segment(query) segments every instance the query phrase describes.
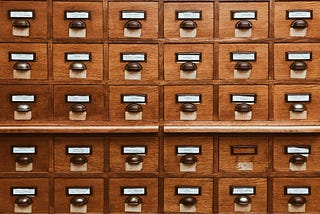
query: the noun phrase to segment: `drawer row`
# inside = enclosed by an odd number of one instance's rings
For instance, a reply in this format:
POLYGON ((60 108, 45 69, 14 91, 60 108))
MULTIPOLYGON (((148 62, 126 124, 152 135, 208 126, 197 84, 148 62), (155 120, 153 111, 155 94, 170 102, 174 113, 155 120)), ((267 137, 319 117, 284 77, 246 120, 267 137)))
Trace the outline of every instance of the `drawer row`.
POLYGON ((220 2, 219 7, 219 16, 214 18, 214 2, 165 2, 163 9, 159 9, 159 2, 111 2, 107 3, 99 2, 62 2, 54 1, 52 5, 52 22, 46 18, 48 13, 47 2, 34 2, 24 1, 22 5, 20 1, 0 1, 0 23, 2 27, 0 38, 12 39, 19 38, 36 39, 41 38, 45 39, 51 37, 48 33, 48 27, 53 29, 52 35, 54 39, 102 39, 106 38, 117 39, 125 38, 142 39, 155 39, 163 36, 158 33, 164 31, 164 38, 184 38, 188 39, 203 38, 266 38, 273 37, 277 38, 302 37, 316 38, 318 34, 318 26, 320 22, 320 17, 316 14, 320 13, 320 3, 316 1, 275 2, 274 9, 274 18, 270 24, 270 11, 268 2, 252 2, 248 3, 240 2, 220 2), (274 27, 274 35, 269 33, 269 25, 274 27), (215 28, 219 28, 219 34, 215 35, 215 28), (164 14, 162 18, 159 14, 164 14))
POLYGON ((220 44, 215 46, 211 44, 164 44, 163 49, 156 44, 53 44, 52 51, 48 49, 48 43, 0 43, 0 79, 35 80, 45 80, 49 79, 69 81, 102 80, 127 80, 133 82, 159 80, 161 75, 166 80, 211 80, 215 79, 226 80, 266 80, 270 79, 281 80, 320 80, 320 75, 317 69, 320 62, 320 43, 276 43, 270 47, 266 44, 220 44), (214 53, 216 49, 220 50, 217 57, 214 53), (269 68, 270 64, 274 66, 274 71, 269 68), (273 53, 268 52, 271 47, 274 51, 273 53), (163 68, 159 66, 164 60, 163 68))
POLYGON ((115 173, 142 173, 156 173, 162 171, 166 173, 173 173, 181 175, 185 173, 192 173, 196 175, 211 174, 215 172, 225 173, 229 172, 234 173, 244 172, 248 173, 257 172, 261 173, 270 171, 277 172, 320 172, 320 167, 318 163, 320 159, 320 136, 252 136, 248 135, 230 136, 219 136, 217 142, 210 136, 192 135, 166 136, 161 146, 158 137, 147 135, 130 135, 126 136, 111 136, 106 139, 102 137, 53 137, 53 152, 48 145, 52 141, 52 137, 0 137, 1 149, 0 153, 2 161, 7 164, 0 164, 0 172, 49 172, 49 168, 53 169, 55 173, 83 173, 102 173, 106 172, 115 173), (162 163, 161 157, 165 157, 162 163), (50 167, 53 159, 53 167, 50 167), (274 151, 272 155, 270 148, 274 151))
POLYGON ((122 213, 126 212, 159 213, 159 208, 168 213, 184 213, 243 212, 266 213, 271 211, 275 213, 282 213, 319 212, 318 193, 320 189, 320 178, 273 178, 272 189, 268 188, 268 182, 266 178, 222 178, 218 180, 203 178, 192 179, 184 178, 165 178, 163 188, 159 188, 158 179, 154 178, 111 178, 107 181, 100 179, 66 179, 58 178, 54 179, 54 187, 49 187, 49 179, 41 178, 25 179, 12 179, 0 178, 0 197, 3 203, 0 207, 0 212, 7 213, 49 213, 49 202, 54 195, 54 213, 122 213), (272 211, 268 206, 268 194, 273 196, 269 198, 272 205, 272 211), (213 203, 219 203, 216 211, 213 207, 213 203), (218 184, 217 190, 214 190, 214 184, 218 184), (163 204, 159 202, 163 194, 163 204))
POLYGON ((271 113, 274 121, 319 121, 320 117, 318 110, 320 103, 319 85, 275 85, 271 87, 264 85, 225 85, 215 86, 219 90, 214 90, 214 86, 210 85, 168 86, 163 87, 164 92, 160 93, 159 86, 118 86, 92 85, 55 85, 51 87, 44 85, 0 85, 0 99, 3 101, 0 108, 0 117, 3 122, 15 121, 20 124, 24 121, 36 122, 41 121, 82 121, 82 125, 87 121, 103 121, 126 122, 133 121, 156 122, 160 120, 171 121, 210 121, 214 120, 229 121, 264 121, 271 120, 271 113), (271 97, 268 90, 272 90, 272 97, 271 97), (158 113, 163 111, 163 117, 158 113), (164 99, 159 97, 162 93, 164 99))

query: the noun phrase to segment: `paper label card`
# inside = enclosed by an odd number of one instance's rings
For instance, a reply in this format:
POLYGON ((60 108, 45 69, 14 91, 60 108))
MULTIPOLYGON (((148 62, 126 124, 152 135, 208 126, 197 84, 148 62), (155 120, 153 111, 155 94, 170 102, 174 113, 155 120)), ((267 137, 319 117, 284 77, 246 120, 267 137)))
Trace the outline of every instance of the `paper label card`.
POLYGON ((33 196, 37 195, 37 188, 35 187, 12 187, 11 190, 11 194, 14 196, 20 196, 22 195, 33 196))
POLYGON ((201 103, 201 94, 176 94, 176 102, 179 103, 201 103))
POLYGON ((26 53, 28 52, 22 53, 14 52, 10 52, 9 55, 9 61, 35 61, 36 59, 36 53, 26 53))
POLYGON ((14 146, 11 148, 12 154, 36 154, 36 147, 34 146, 14 146))
POLYGON ((311 94, 285 94, 285 98, 286 102, 311 102, 311 94))
POLYGON ((176 146, 176 154, 180 155, 191 154, 201 154, 201 146, 176 146))
POLYGON ((147 152, 147 147, 145 146, 122 146, 122 154, 146 154, 147 152))
POLYGON ((120 53, 120 61, 123 62, 146 62, 147 60, 147 54, 145 53, 120 53))
POLYGON ((34 19, 35 15, 35 12, 32 10, 9 10, 8 13, 8 17, 11 19, 34 19))
POLYGON ((312 52, 287 52, 285 53, 286 57, 286 61, 311 61, 312 59, 312 52))
POLYGON ((120 19, 129 20, 142 20, 146 19, 146 11, 129 11, 125 10, 120 12, 120 19))
POLYGON ((255 94, 231 94, 230 97, 232 103, 256 103, 256 101, 257 95, 255 94))
POLYGON ((311 193, 311 188, 310 186, 294 187, 289 186, 285 186, 284 189, 284 194, 287 195, 310 195, 311 193))
POLYGON ((176 186, 176 195, 201 195, 201 187, 197 186, 180 186, 182 187, 176 186))
POLYGON ((68 196, 79 195, 92 195, 92 187, 67 187, 66 190, 68 196))
POLYGON ((147 101, 147 95, 145 94, 123 94, 122 93, 121 98, 122 103, 146 103, 147 101))
POLYGON ((36 95, 11 95, 11 102, 18 102, 16 103, 23 102, 34 103, 36 100, 36 95))
POLYGON ((145 187, 121 187, 121 194, 124 195, 146 195, 147 193, 147 188, 145 187))
POLYGON ((64 11, 65 17, 66 20, 73 19, 89 19, 91 18, 91 14, 90 11, 64 11))
POLYGON ((231 10, 231 20, 237 20, 246 19, 244 20, 252 19, 256 20, 257 18, 257 11, 249 10, 237 11, 233 10, 232 12, 231 10))
POLYGON ((80 53, 65 53, 65 60, 68 61, 91 61, 91 53, 89 52, 82 53, 78 52, 80 53))
POLYGON ((288 154, 311 154, 311 147, 310 145, 296 146, 292 145, 294 146, 286 146, 285 149, 285 153, 288 154))
POLYGON ((313 11, 311 10, 287 10, 286 13, 286 19, 312 19, 313 17, 313 11))
POLYGON ((67 154, 70 155, 78 155, 76 154, 83 155, 88 155, 92 154, 92 147, 90 146, 85 147, 81 146, 67 146, 66 149, 67 154))
POLYGON ((186 11, 178 10, 180 11, 176 11, 176 19, 179 20, 201 20, 202 18, 202 11, 196 10, 184 10, 186 11))
POLYGON ((230 189, 230 195, 255 195, 256 193, 256 187, 252 186, 231 186, 230 189))
POLYGON ((66 95, 66 102, 69 103, 90 103, 91 99, 91 95, 66 95))
POLYGON ((230 55, 230 60, 233 61, 256 61, 257 53, 255 52, 231 52, 230 55))
POLYGON ((185 52, 183 53, 176 53, 176 62, 201 62, 202 58, 202 53, 198 52, 199 53, 191 52, 185 52))

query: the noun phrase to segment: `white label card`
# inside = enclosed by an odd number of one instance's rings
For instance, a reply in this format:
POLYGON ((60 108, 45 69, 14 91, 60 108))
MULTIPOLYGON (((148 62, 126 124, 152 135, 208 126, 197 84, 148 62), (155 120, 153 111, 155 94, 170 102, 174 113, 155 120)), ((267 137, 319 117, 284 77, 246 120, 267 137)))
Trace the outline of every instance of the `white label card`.
POLYGON ((126 62, 145 62, 146 60, 146 53, 121 53, 121 61, 126 62))
POLYGON ((288 195, 310 195, 310 189, 311 191, 310 187, 285 187, 285 194, 288 195))
POLYGON ((145 11, 121 11, 121 19, 129 19, 138 20, 145 19, 146 13, 145 11))
POLYGON ((146 103, 146 95, 122 95, 122 102, 125 103, 146 103))
POLYGON ((67 190, 67 194, 70 195, 91 195, 91 188, 89 187, 68 187, 67 190))
POLYGON ((294 11, 287 11, 287 18, 290 19, 312 19, 312 12, 314 11, 301 11, 298 10, 294 11))
POLYGON ((14 102, 35 102, 35 95, 12 95, 11 97, 11 101, 14 102))
POLYGON ((292 146, 288 146, 286 149, 286 153, 289 154, 310 154, 310 148, 305 148, 292 146))
POLYGON ((35 61, 35 53, 10 53, 10 61, 35 61))
POLYGON ((30 19, 34 18, 34 11, 11 11, 13 10, 9 11, 9 18, 30 18, 30 19))
POLYGON ((177 103, 200 103, 201 101, 201 95, 185 94, 183 95, 176 95, 177 97, 177 103))
POLYGON ((12 188, 12 195, 16 196, 19 195, 25 195, 32 196, 36 195, 37 191, 37 189, 35 188, 31 188, 25 187, 27 188, 21 187, 22 188, 18 187, 16 188, 12 188))
POLYGON ((122 194, 125 195, 145 195, 146 193, 146 187, 125 187, 123 188, 122 189, 122 194))
POLYGON ((12 153, 15 154, 35 154, 36 152, 36 147, 12 147, 12 153))
POLYGON ((202 18, 202 11, 177 11, 176 14, 176 18, 179 20, 184 20, 189 19, 194 20, 198 20, 202 18))
POLYGON ((238 94, 236 95, 231 95, 231 101, 233 102, 248 103, 255 103, 256 101, 256 95, 244 95, 238 94))
POLYGON ((176 53, 176 61, 179 62, 184 62, 188 61, 195 62, 200 62, 201 60, 201 53, 176 53))
POLYGON ((234 195, 254 195, 255 193, 255 187, 231 187, 231 194, 234 195))
POLYGON ((67 95, 67 103, 89 103, 90 101, 90 95, 67 95))
POLYGON ((176 187, 176 194, 179 195, 200 195, 201 193, 201 187, 176 187))
POLYGON ((91 149, 93 148, 89 147, 67 147, 67 154, 91 154, 91 149))
POLYGON ((176 150, 176 153, 179 154, 200 154, 201 152, 201 147, 199 146, 178 146, 176 150))
POLYGON ((312 52, 286 52, 286 58, 288 61, 292 61, 307 60, 311 60, 312 58, 312 52))
POLYGON ((146 154, 146 147, 144 146, 125 146, 123 147, 122 148, 122 153, 125 154, 146 154))
POLYGON ((256 52, 232 52, 231 55, 231 61, 256 61, 256 52))
POLYGON ((232 13, 232 19, 256 19, 257 12, 255 11, 234 11, 230 12, 232 13))
POLYGON ((65 18, 68 19, 89 19, 90 17, 90 12, 88 11, 65 11, 65 18))
POLYGON ((311 100, 311 95, 309 94, 286 94, 286 101, 289 102, 310 102, 311 100))
POLYGON ((66 61, 91 61, 91 53, 66 53, 66 61))

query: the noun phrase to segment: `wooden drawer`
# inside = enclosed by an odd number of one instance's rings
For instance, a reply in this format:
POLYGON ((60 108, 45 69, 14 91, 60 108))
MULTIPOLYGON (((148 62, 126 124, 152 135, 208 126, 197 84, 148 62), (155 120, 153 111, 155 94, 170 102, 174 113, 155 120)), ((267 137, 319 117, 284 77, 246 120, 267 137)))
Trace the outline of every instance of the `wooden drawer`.
POLYGON ((213 87, 209 85, 204 85, 200 86, 196 85, 194 86, 164 86, 164 108, 165 120, 213 120, 213 87))
POLYGON ((297 213, 304 212, 309 213, 318 212, 319 205, 318 202, 318 198, 317 194, 320 189, 320 184, 319 186, 320 178, 274 178, 273 183, 273 213, 297 213))
POLYGON ((318 66, 320 62, 320 45, 312 43, 286 43, 280 44, 278 43, 274 45, 274 55, 276 56, 274 60, 275 75, 275 79, 279 79, 283 80, 294 79, 300 80, 307 79, 319 79, 320 77, 318 70, 318 66))
POLYGON ((206 80, 213 79, 213 45, 211 44, 165 44, 164 49, 164 68, 165 80, 206 80))
POLYGON ((5 213, 49 213, 49 203, 50 199, 49 190, 49 180, 45 178, 1 178, 0 181, 1 188, 0 191, 0 195, 2 202, 6 206, 0 206, 0 212, 5 213))
POLYGON ((116 173, 120 172, 135 173, 139 172, 142 173, 149 173, 158 172, 158 157, 159 153, 158 144, 158 140, 156 137, 147 135, 148 136, 142 135, 136 136, 135 134, 130 136, 114 137, 110 137, 109 141, 110 143, 110 155, 109 153, 110 161, 110 172, 116 173))
POLYGON ((55 172, 60 173, 80 172, 83 173, 100 173, 104 172, 104 142, 103 138, 99 137, 56 137, 54 140, 54 144, 55 168, 55 172))
POLYGON ((273 138, 274 144, 274 171, 289 172, 289 171, 296 172, 312 172, 319 171, 320 167, 317 160, 320 158, 319 149, 320 151, 319 143, 320 139, 319 136, 298 136, 295 135, 291 136, 276 136, 273 138))
POLYGON ((242 171, 251 172, 266 172, 268 168, 268 137, 251 137, 240 135, 242 136, 226 137, 219 137, 219 172, 238 172, 242 171))
POLYGON ((109 79, 112 80, 149 80, 158 80, 158 44, 109 44, 109 62, 113 62, 109 64, 109 79))
POLYGON ((104 120, 104 93, 102 85, 54 85, 54 119, 58 121, 63 121, 61 120, 70 121, 99 121, 104 120))
POLYGON ((219 120, 240 120, 244 121, 251 120, 268 120, 268 86, 262 85, 246 86, 238 85, 233 86, 229 85, 219 86, 219 120))
POLYGON ((47 2, 25 1, 22 3, 18 1, 0 1, 0 23, 2 28, 0 34, 0 38, 17 39, 21 40, 22 38, 29 39, 39 39, 37 38, 46 39, 47 37, 47 2))
POLYGON ((25 43, 1 43, 0 46, 1 51, 0 56, 0 64, 1 62, 0 73, 1 79, 30 79, 34 80, 41 79, 48 79, 47 60, 47 44, 41 43, 35 43, 31 44, 25 43))
POLYGON ((320 18, 316 14, 320 13, 320 3, 316 1, 283 2, 275 2, 274 28, 275 38, 296 37, 318 37, 318 26, 320 22, 320 18))
POLYGON ((102 2, 59 2, 55 1, 53 4, 53 37, 56 39, 66 38, 83 39, 103 39, 103 13, 102 9, 103 7, 102 2))
POLYGON ((219 49, 219 79, 264 79, 268 79, 268 44, 220 44, 219 49))
POLYGON ((90 178, 84 179, 74 178, 70 179, 66 178, 56 178, 55 181, 55 213, 103 213, 104 209, 104 194, 105 188, 103 179, 98 179, 90 178))
POLYGON ((213 26, 214 12, 213 3, 182 3, 164 2, 164 37, 167 38, 213 38, 214 33, 213 26))
POLYGON ((103 45, 99 44, 53 44, 53 75, 55 80, 70 80, 74 81, 85 80, 103 80, 103 45))
POLYGON ((158 7, 159 7, 157 2, 109 2, 109 37, 112 38, 158 38, 158 7))
POLYGON ((165 178, 164 185, 164 211, 172 213, 182 212, 205 213, 212 213, 213 211, 212 205, 213 193, 213 180, 206 178, 188 178, 190 179, 182 178, 165 178))
POLYGON ((18 123, 29 121, 48 121, 49 112, 51 112, 53 108, 49 108, 48 101, 49 103, 48 95, 49 91, 47 85, 24 85, 0 85, 0 96, 4 102, 0 108, 0 118, 2 118, 2 121, 15 121, 18 123))
POLYGON ((111 121, 129 121, 138 122, 136 121, 153 122, 158 121, 158 86, 110 86, 109 113, 111 121))
POLYGON ((110 178, 109 183, 109 208, 110 212, 115 213, 133 212, 146 213, 158 213, 158 180, 155 178, 110 178))
POLYGON ((197 173, 213 173, 213 136, 205 136, 183 135, 178 136, 166 136, 164 142, 164 156, 166 157, 164 163, 164 171, 172 173, 184 173, 188 172, 197 173))
POLYGON ((218 185, 219 197, 219 212, 223 213, 230 212, 240 212, 245 213, 249 212, 256 213, 267 213, 267 179, 263 178, 221 178, 218 185))
POLYGON ((268 38, 269 16, 269 4, 266 2, 250 2, 250 5, 246 2, 222 2, 219 6, 219 37, 222 38, 268 38))
POLYGON ((316 85, 302 85, 278 85, 274 86, 274 120, 309 121, 316 121, 320 119, 320 115, 318 113, 318 106, 320 105, 319 96, 316 92, 320 91, 320 86, 316 85))

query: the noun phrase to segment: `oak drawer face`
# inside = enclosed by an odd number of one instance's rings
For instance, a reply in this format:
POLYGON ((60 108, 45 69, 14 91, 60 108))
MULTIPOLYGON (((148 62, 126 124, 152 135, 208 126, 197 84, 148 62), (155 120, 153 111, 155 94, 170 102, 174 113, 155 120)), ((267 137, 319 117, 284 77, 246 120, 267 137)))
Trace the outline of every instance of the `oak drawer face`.
POLYGON ((53 75, 55 80, 68 80, 72 81, 91 80, 103 80, 103 45, 99 44, 53 44, 53 75))
POLYGON ((206 213, 211 213, 213 209, 212 210, 213 188, 213 180, 206 178, 165 178, 164 183, 164 212, 183 212, 206 213))
POLYGON ((56 137, 54 140, 55 171, 55 172, 60 173, 70 173, 74 172, 89 173, 100 173, 104 172, 104 142, 102 137, 56 137))
POLYGON ((260 79, 268 80, 268 44, 219 44, 219 79, 233 79, 240 80, 251 79, 255 80, 260 79))
POLYGON ((109 163, 110 161, 110 172, 116 173, 120 172, 135 173, 149 173, 158 172, 158 157, 159 153, 158 144, 158 140, 156 137, 147 135, 148 136, 142 135, 137 136, 133 134, 132 136, 112 137, 109 138, 110 146, 109 163))
POLYGON ((318 163, 319 153, 319 140, 320 140, 318 136, 297 136, 277 136, 273 138, 274 144, 274 170, 284 172, 311 172, 318 171, 320 167, 318 163))
POLYGON ((295 212, 295 213, 306 212, 307 213, 318 212, 318 198, 317 194, 320 189, 320 184, 319 186, 320 178, 274 178, 273 183, 273 212, 281 213, 286 213, 295 212))
POLYGON ((222 172, 266 172, 268 168, 268 137, 248 137, 247 135, 242 136, 228 137, 219 137, 219 171, 222 172))
POLYGON ((164 64, 165 80, 208 80, 213 79, 213 44, 165 44, 164 49, 164 64))
POLYGON ((55 184, 55 213, 103 213, 104 195, 105 187, 103 179, 87 178, 88 179, 71 178, 73 179, 64 178, 58 178, 54 180, 55 184))
POLYGON ((109 38, 129 38, 136 39, 143 38, 141 39, 152 38, 158 38, 158 7, 159 7, 157 2, 109 2, 109 38))
POLYGON ((268 86, 264 85, 245 86, 237 85, 239 86, 229 85, 219 86, 219 120, 237 120, 241 121, 258 120, 268 120, 268 86))
POLYGON ((146 213, 158 213, 158 179, 154 178, 109 178, 109 206, 110 212, 115 213, 133 212, 146 213))
POLYGON ((130 121, 135 122, 139 121, 148 122, 152 122, 158 121, 158 86, 110 86, 109 111, 110 121, 125 121, 129 122, 130 121))
POLYGON ((200 136, 188 135, 170 136, 165 136, 164 145, 164 157, 165 155, 164 170, 165 172, 174 173, 213 173, 213 136, 200 136))
POLYGON ((193 86, 164 86, 164 106, 165 120, 171 121, 174 120, 213 120, 213 87, 209 85, 195 85, 193 86))
POLYGON ((316 1, 314 2, 310 1, 292 2, 286 2, 275 2, 274 29, 274 33, 276 38, 286 38, 290 37, 292 38, 313 37, 317 37, 318 33, 318 26, 320 22, 320 18, 316 14, 320 13, 320 3, 316 1))
POLYGON ((263 178, 221 178, 218 185, 219 201, 219 212, 240 212, 267 213, 267 179, 263 178))
POLYGON ((103 29, 102 2, 53 2, 53 37, 56 39, 64 39, 68 38, 73 39, 103 39, 103 29))
POLYGON ((47 2, 25 1, 23 3, 15 1, 0 1, 0 23, 2 28, 0 34, 0 38, 13 39, 17 39, 21 40, 26 39, 47 39, 47 2))
POLYGON ((76 121, 80 122, 91 121, 99 121, 104 120, 105 111, 104 110, 104 93, 102 85, 54 85, 54 119, 58 121, 76 121))
POLYGON ((274 120, 297 121, 315 121, 320 119, 320 115, 318 113, 318 106, 320 105, 319 96, 317 92, 320 90, 320 86, 316 85, 309 85, 303 84, 305 85, 276 85, 274 88, 274 120))
POLYGON ((286 43, 280 44, 278 43, 274 45, 274 55, 276 56, 274 60, 275 75, 275 79, 284 80, 298 80, 302 81, 306 79, 319 79, 320 76, 318 70, 318 66, 320 62, 320 50, 319 52, 320 45, 316 43, 286 43))
POLYGON ((269 4, 266 2, 250 2, 250 4, 246 3, 240 3, 222 2, 219 7, 219 37, 222 38, 268 38, 268 32, 269 22, 268 24, 269 16, 269 4))
POLYGON ((109 64, 109 80, 126 80, 136 82, 140 80, 158 80, 158 44, 109 44, 109 62, 113 62, 109 64))
POLYGON ((213 3, 170 3, 166 2, 164 5, 164 38, 184 38, 188 39, 197 38, 213 38, 213 32, 214 14, 213 3))
POLYGON ((37 121, 48 121, 48 114, 52 111, 52 107, 48 106, 49 100, 48 95, 49 91, 47 85, 24 85, 0 85, 0 96, 3 101, 1 108, 0 114, 0 118, 4 121, 15 121, 20 124, 23 123, 37 121))
POLYGON ((0 70, 0 78, 3 79, 31 80, 44 80, 48 78, 47 61, 47 44, 41 43, 35 43, 31 44, 25 43, 1 43, 0 46, 1 51, 0 54, 0 61, 1 65, 0 70))
POLYGON ((0 165, 0 172, 21 172, 25 173, 32 172, 48 172, 49 168, 49 144, 49 138, 45 137, 33 137, 19 136, 17 137, 1 137, 0 140, 2 147, 0 153, 2 160, 3 164, 0 165))
POLYGON ((2 202, 7 206, 0 206, 0 212, 5 213, 49 213, 49 202, 50 198, 49 191, 49 179, 43 178, 1 178, 0 181, 1 188, 0 193, 0 197, 2 198, 2 202))

